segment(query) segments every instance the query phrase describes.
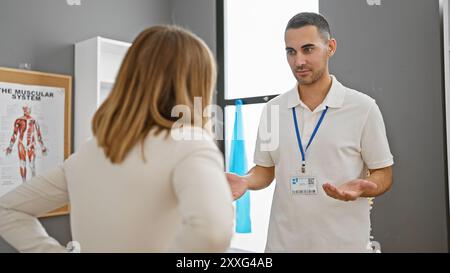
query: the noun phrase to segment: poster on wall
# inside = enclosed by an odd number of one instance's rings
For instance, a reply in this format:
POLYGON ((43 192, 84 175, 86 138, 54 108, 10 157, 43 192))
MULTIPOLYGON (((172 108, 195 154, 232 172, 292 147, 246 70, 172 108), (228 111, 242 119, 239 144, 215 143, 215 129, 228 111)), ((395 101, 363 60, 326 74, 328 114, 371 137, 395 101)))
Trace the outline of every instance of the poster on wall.
MULTIPOLYGON (((4 69, 0 67, 0 197, 36 176, 54 168, 64 162, 70 152, 70 130, 67 130, 70 125, 70 98, 66 97, 71 94, 60 84, 61 78, 52 74, 40 74, 34 72, 7 70, 6 72, 16 72, 16 76, 5 77, 4 69), (44 85, 39 82, 46 76, 51 80, 44 80, 44 85), (36 81, 24 79, 32 79, 37 76, 36 81), (52 84, 52 76, 56 81, 52 84), (27 84, 29 83, 37 82, 40 84, 27 84)), ((70 90, 71 79, 67 83, 70 90)))
POLYGON ((60 88, 15 84, 0 82, 0 148, 4 156, 0 157, 0 196, 36 175, 44 172, 64 162, 64 89, 60 88))

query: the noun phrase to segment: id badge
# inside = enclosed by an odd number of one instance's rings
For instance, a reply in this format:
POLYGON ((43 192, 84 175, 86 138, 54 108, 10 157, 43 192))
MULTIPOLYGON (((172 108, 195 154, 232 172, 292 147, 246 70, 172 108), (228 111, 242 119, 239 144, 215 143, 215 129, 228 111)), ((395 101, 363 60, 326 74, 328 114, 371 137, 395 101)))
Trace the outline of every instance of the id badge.
POLYGON ((316 195, 318 194, 317 185, 317 181, 316 177, 308 175, 295 175, 290 178, 291 191, 292 195, 316 195))

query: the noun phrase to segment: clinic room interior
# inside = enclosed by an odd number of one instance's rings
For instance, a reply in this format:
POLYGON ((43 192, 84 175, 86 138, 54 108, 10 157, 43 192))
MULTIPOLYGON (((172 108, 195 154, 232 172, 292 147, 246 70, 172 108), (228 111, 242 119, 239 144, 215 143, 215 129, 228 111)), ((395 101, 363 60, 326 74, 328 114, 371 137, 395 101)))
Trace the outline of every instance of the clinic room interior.
POLYGON ((124 0, 0 0, 0 253, 53 252, 210 253, 337 253, 448 253, 450 249, 450 0, 124 0))

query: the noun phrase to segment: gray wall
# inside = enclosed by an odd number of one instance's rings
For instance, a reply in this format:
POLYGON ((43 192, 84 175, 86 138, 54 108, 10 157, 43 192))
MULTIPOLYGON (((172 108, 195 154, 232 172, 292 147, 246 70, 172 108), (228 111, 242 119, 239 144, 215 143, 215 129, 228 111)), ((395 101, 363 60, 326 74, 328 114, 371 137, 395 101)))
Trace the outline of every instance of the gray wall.
POLYGON ((99 0, 91 1, 81 0, 82 6, 68 6, 65 0, 41 0, 37 1, 23 0, 0 0, 0 31, 2 38, 0 45, 0 66, 17 67, 21 61, 31 63, 33 70, 67 74, 73 75, 74 67, 74 55, 73 44, 80 41, 99 35, 108 38, 131 42, 138 33, 149 26, 160 23, 170 23, 170 3, 165 0, 99 0))
MULTIPOLYGON (((170 2, 163 0, 97 0, 93 1, 81 0, 82 6, 68 6, 65 0, 41 0, 37 1, 25 0, 0 0, 0 66, 17 68, 21 62, 26 62, 31 64, 33 70, 73 75, 74 71, 74 43, 99 35, 108 38, 131 42, 140 31, 152 25, 171 22, 170 2)), ((64 244, 70 241, 70 229, 68 216, 54 217, 42 220, 43 224, 51 235, 64 244)), ((0 252, 11 252, 14 250, 0 239, 0 252)))
POLYGON ((448 252, 447 231, 446 176, 443 96, 441 39, 440 34, 439 0, 401 0, 381 1, 383 5, 370 7, 363 0, 320 0, 320 10, 329 20, 333 32, 338 41, 338 48, 330 69, 344 84, 368 94, 377 100, 385 119, 387 132, 395 162, 394 171, 394 184, 391 191, 375 200, 375 206, 372 212, 372 223, 374 239, 379 241, 384 252, 448 252))
MULTIPOLYGON (((192 31, 205 41, 215 56, 217 53, 217 38, 216 4, 216 0, 171 0, 172 23, 182 26, 192 31)), ((216 91, 213 98, 213 103, 217 104, 217 91, 216 91)))
POLYGON ((178 25, 180 25, 189 29, 204 39, 215 55, 216 51, 216 1, 212 0, 171 0, 172 16, 172 22, 178 25))

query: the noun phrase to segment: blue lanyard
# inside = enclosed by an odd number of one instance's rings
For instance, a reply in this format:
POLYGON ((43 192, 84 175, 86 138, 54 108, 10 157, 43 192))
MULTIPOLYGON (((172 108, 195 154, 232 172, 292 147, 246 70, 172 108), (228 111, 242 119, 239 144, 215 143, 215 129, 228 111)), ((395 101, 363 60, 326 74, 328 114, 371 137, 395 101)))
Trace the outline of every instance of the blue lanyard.
POLYGON ((304 151, 302 142, 298 125, 296 111, 295 112, 295 108, 296 107, 292 108, 293 116, 296 132, 297 140, 299 148, 301 153, 302 159, 302 172, 305 173, 306 160, 306 156, 305 153, 308 149, 317 133, 318 130, 323 121, 324 118, 328 110, 328 106, 326 106, 326 108, 323 112, 315 128, 311 137, 305 150, 304 151))

